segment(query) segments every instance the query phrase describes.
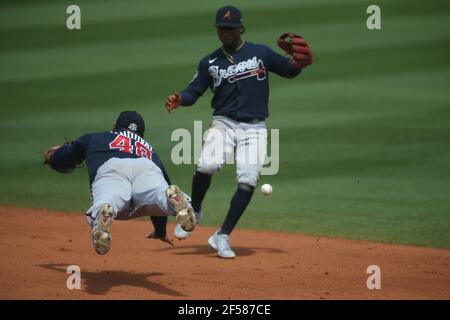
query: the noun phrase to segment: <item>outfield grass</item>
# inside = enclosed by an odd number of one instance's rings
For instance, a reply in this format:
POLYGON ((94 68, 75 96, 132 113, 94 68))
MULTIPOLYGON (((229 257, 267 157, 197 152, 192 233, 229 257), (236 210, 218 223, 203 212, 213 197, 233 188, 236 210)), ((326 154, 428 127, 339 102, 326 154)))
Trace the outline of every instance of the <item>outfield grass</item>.
MULTIPOLYGON (((365 27, 367 1, 260 0, 256 1, 230 1, 242 8, 247 29, 243 38, 275 47, 275 39, 285 31, 297 32, 309 40, 318 60, 297 79, 287 80, 272 76, 269 127, 280 129, 280 170, 277 176, 263 176, 259 182, 272 184, 275 192, 269 198, 256 194, 239 226, 243 228, 278 230, 311 234, 450 248, 450 94, 448 88, 450 81, 450 9, 449 1, 376 1, 382 12, 382 30, 370 31, 365 27)), ((194 165, 175 166, 170 161, 170 152, 175 143, 169 140, 173 129, 183 127, 193 131, 193 120, 203 120, 203 128, 207 127, 211 117, 209 92, 192 108, 179 110, 169 115, 162 108, 167 95, 184 87, 192 77, 199 59, 219 46, 213 26, 215 10, 222 5, 221 1, 114 1, 77 1, 82 11, 82 31, 68 31, 65 26, 66 7, 73 2, 57 1, 3 1, 0 5, 0 147, 2 151, 0 166, 0 203, 72 211, 83 211, 90 205, 87 172, 82 169, 71 175, 61 175, 49 170, 41 164, 38 152, 62 141, 64 137, 75 138, 86 132, 100 131, 110 127, 122 109, 135 109, 143 114, 147 122, 149 138, 165 161, 173 181, 189 191, 194 165)), ((215 177, 204 205, 204 225, 220 225, 235 188, 234 167, 227 167, 215 177)))

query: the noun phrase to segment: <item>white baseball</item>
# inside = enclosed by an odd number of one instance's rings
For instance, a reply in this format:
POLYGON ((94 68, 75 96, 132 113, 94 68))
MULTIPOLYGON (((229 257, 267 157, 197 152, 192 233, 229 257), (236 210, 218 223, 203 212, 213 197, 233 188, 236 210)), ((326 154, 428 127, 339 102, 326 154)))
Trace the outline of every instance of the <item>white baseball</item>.
POLYGON ((271 185, 269 184, 263 184, 261 187, 261 191, 264 196, 268 196, 268 195, 272 194, 273 189, 271 185))

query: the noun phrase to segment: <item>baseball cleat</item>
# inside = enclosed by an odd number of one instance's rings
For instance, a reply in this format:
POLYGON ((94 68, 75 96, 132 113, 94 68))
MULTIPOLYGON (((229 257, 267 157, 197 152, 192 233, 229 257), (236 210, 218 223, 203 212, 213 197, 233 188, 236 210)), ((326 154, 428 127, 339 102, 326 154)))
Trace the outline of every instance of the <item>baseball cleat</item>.
POLYGON ((217 251, 219 256, 227 259, 234 258, 237 256, 236 255, 230 246, 230 236, 225 234, 219 234, 217 230, 208 240, 208 243, 211 247, 217 251))
POLYGON ((170 204, 173 206, 176 213, 176 218, 177 222, 182 230, 186 232, 190 232, 194 230, 196 225, 196 218, 193 210, 191 206, 189 201, 188 196, 183 193, 178 186, 174 185, 170 185, 166 190, 166 195, 170 204))
POLYGON ((186 200, 179 187, 175 185, 171 185, 167 187, 166 192, 166 198, 167 196, 169 202, 173 205, 174 208, 177 213, 184 209, 188 207, 188 204, 186 200))
POLYGON ((177 238, 181 240, 183 240, 191 236, 192 232, 184 231, 180 224, 176 224, 174 231, 174 236, 177 238))
POLYGON ((196 220, 194 212, 192 208, 186 208, 182 210, 177 214, 176 219, 182 230, 186 231, 187 232, 191 232, 195 229, 196 225, 196 220))
MULTIPOLYGON (((176 224, 174 231, 174 236, 180 240, 183 240, 191 236, 192 232, 184 231, 180 224, 176 224)), ((198 225, 200 221, 201 213, 194 212, 194 213, 196 220, 196 225, 198 225)))
POLYGON ((110 228, 115 216, 114 210, 110 204, 103 204, 99 210, 96 218, 92 227, 93 231, 92 235, 93 245, 96 252, 101 255, 108 253, 111 247, 112 239, 110 233, 110 228))

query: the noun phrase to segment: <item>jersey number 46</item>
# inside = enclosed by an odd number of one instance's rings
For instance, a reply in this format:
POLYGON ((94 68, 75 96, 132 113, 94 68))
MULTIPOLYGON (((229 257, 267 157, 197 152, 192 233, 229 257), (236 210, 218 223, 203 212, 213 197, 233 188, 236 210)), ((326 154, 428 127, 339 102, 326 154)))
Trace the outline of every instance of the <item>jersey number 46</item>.
POLYGON ((145 146, 145 145, 138 141, 134 141, 134 146, 131 144, 132 140, 128 137, 122 135, 118 135, 109 145, 110 149, 118 149, 119 151, 128 153, 132 154, 135 152, 138 157, 145 157, 149 159, 151 159, 151 153, 150 149, 145 146))

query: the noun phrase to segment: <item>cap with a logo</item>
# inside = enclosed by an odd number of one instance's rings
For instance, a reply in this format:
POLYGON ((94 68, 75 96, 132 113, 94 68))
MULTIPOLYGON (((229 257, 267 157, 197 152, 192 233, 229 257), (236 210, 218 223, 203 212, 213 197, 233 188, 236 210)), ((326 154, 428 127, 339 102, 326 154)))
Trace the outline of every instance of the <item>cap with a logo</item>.
POLYGON ((231 6, 226 6, 219 9, 216 14, 216 22, 215 26, 218 27, 241 27, 243 24, 241 13, 239 9, 235 7, 231 6))
POLYGON ((121 112, 118 118, 117 118, 115 126, 118 128, 128 129, 129 130, 137 133, 141 135, 143 135, 145 130, 145 124, 143 119, 141 115, 135 111, 125 111, 121 112))

